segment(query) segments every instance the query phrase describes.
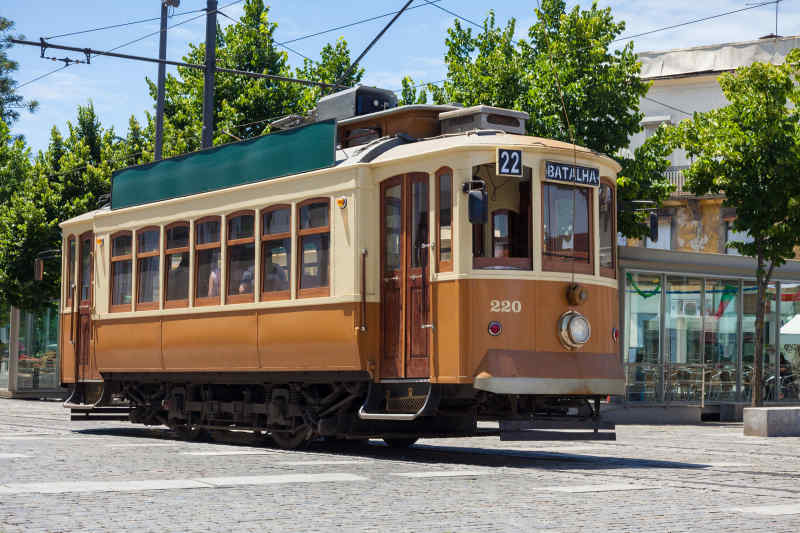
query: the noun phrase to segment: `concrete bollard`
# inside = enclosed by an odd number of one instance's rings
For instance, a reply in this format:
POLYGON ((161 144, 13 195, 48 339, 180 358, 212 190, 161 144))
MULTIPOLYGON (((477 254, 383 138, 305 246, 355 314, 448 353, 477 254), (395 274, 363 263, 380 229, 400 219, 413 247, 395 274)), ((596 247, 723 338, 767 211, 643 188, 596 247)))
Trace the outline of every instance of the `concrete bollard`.
POLYGON ((750 436, 770 437, 779 436, 800 436, 800 407, 786 406, 788 407, 771 407, 745 408, 743 416, 744 428, 744 436, 750 436))

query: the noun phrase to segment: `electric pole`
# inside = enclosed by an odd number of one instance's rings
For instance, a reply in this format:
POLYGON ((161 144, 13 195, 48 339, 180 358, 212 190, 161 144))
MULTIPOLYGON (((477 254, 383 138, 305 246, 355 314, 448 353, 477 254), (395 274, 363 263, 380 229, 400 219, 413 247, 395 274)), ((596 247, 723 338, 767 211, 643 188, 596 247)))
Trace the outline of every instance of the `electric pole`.
POLYGON ((216 22, 217 0, 207 0, 205 55, 204 87, 203 106, 202 148, 210 148, 213 143, 214 109, 215 88, 214 86, 216 62, 215 52, 216 42, 216 22))
POLYGON ((155 144, 154 151, 154 160, 158 161, 162 159, 163 135, 163 120, 165 93, 165 73, 166 65, 164 62, 166 58, 168 7, 178 7, 181 0, 161 0, 160 38, 159 43, 159 58, 160 60, 158 70, 158 86, 156 116, 155 144))

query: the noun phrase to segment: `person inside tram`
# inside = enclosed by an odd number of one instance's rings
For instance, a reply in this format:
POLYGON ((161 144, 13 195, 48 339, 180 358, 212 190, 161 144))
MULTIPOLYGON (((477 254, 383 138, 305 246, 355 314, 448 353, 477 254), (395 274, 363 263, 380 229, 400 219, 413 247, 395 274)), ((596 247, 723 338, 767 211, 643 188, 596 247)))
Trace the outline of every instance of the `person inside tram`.
POLYGON ((244 271, 240 280, 238 290, 240 294, 249 294, 253 292, 253 267, 251 266, 244 271))
POLYGON ((266 290, 272 291, 277 290, 284 290, 288 288, 288 280, 283 268, 274 262, 270 262, 266 269, 266 278, 264 283, 266 290))
POLYGON ((219 256, 215 253, 211 261, 211 267, 209 275, 208 286, 208 297, 215 297, 219 296, 219 284, 220 280, 219 263, 219 256))

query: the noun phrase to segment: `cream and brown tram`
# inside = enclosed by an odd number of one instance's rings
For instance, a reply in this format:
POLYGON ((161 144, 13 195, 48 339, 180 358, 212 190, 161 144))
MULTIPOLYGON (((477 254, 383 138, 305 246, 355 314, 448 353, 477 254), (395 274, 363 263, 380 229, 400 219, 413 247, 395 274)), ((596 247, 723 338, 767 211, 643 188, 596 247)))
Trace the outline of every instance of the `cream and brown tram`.
POLYGON ((361 87, 322 99, 315 123, 115 173, 110 205, 63 222, 63 271, 60 342, 62 382, 74 390, 66 405, 76 414, 123 410, 131 422, 167 426, 188 437, 210 429, 241 429, 270 435, 280 446, 295 447, 316 438, 347 439, 381 438, 401 447, 425 436, 471 436, 499 431, 478 426, 478 421, 497 420, 508 438, 540 429, 585 427, 594 432, 605 427, 599 417, 600 398, 623 393, 624 379, 617 346, 619 325, 615 255, 615 179, 620 167, 613 159, 578 146, 524 135, 525 114, 497 108, 420 105, 397 107, 390 92, 361 87))

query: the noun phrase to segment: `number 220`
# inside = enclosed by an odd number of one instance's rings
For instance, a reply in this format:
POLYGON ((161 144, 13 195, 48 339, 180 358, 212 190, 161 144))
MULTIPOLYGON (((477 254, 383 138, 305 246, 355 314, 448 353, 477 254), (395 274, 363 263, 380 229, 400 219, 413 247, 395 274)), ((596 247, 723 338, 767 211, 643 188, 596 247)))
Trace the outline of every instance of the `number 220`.
POLYGON ((507 312, 520 313, 522 310, 522 305, 520 301, 516 300, 512 301, 508 300, 499 300, 495 299, 490 301, 490 312, 507 312))

